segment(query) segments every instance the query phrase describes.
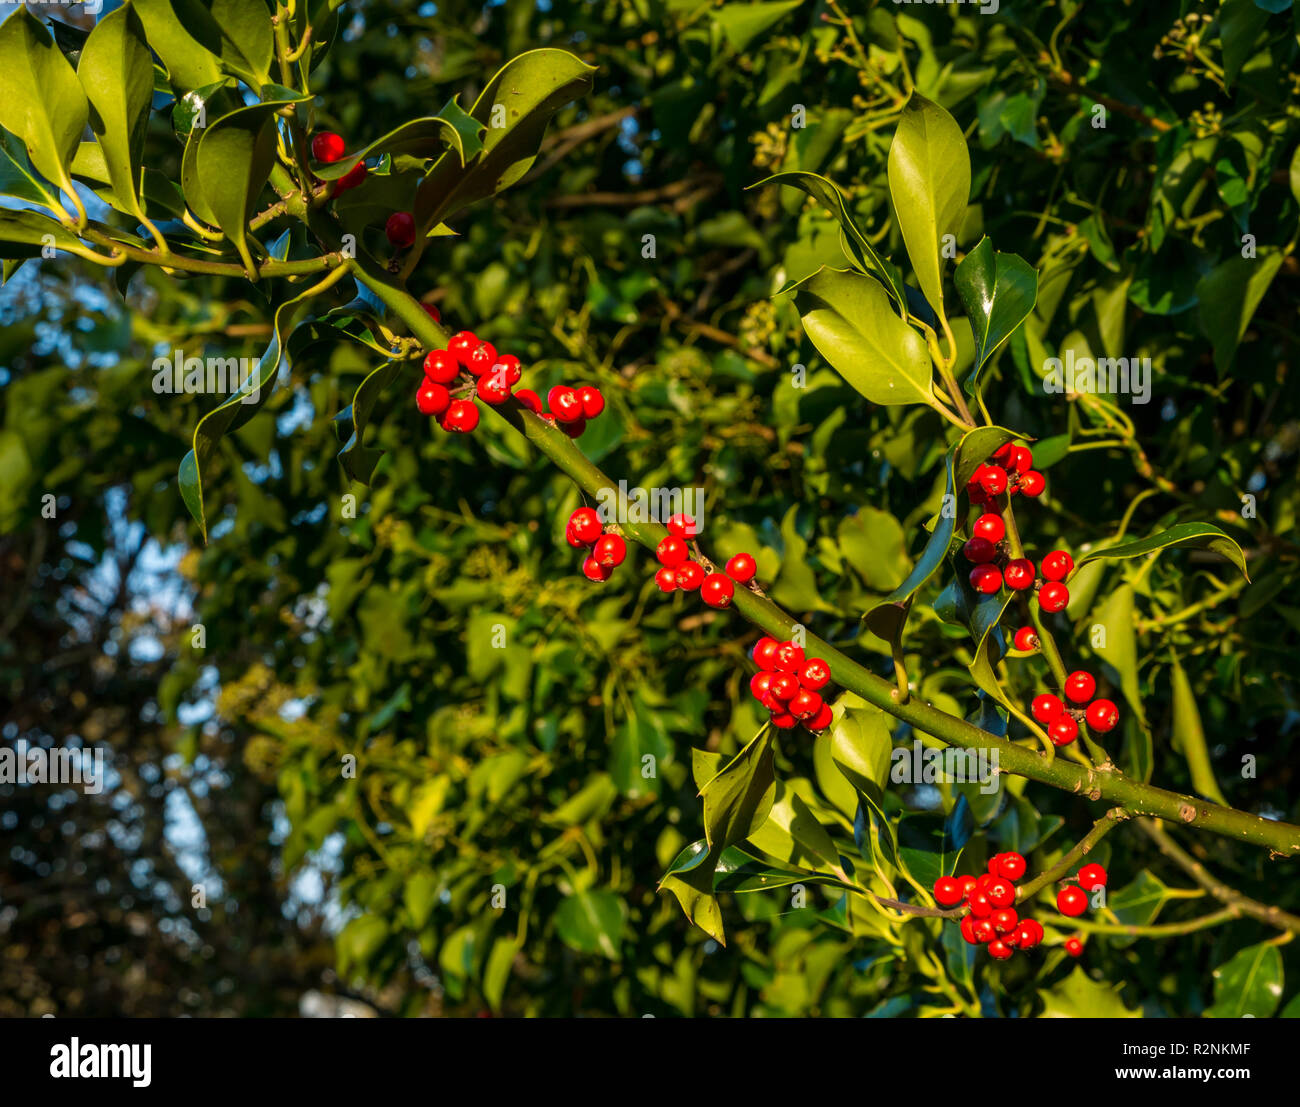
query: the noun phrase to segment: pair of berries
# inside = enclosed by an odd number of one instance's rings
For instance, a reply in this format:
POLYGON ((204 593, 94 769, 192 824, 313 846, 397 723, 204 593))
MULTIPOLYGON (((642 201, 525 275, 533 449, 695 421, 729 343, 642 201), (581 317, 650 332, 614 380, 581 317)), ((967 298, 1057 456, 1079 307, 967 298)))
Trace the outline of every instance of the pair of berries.
POLYGON ((605 533, 604 526, 596 509, 589 507, 580 507, 573 512, 566 527, 566 541, 575 549, 588 549, 589 553, 582 565, 583 575, 595 582, 607 581, 615 568, 624 562, 627 552, 626 542, 619 534, 605 533))
POLYGON ((986 463, 979 466, 971 476, 967 488, 970 501, 976 504, 991 503, 1004 493, 1010 495, 1023 494, 1032 498, 1041 495, 1045 488, 1045 479, 1041 473, 1033 470, 1033 454, 1027 447, 1007 443, 997 450, 986 463))
POLYGON ((963 938, 971 945, 986 945, 991 956, 998 960, 1008 960, 1016 950, 1031 950, 1043 941, 1044 929, 1035 919, 1020 918, 1013 906, 1017 896, 1015 882, 1025 875, 1027 866, 1024 856, 1014 851, 995 855, 988 863, 988 872, 979 876, 941 877, 934 884, 934 898, 941 906, 952 907, 965 903, 969 912, 962 917, 960 927, 963 938))
POLYGON ((1036 695, 1031 704, 1031 713, 1036 720, 1048 727, 1048 734, 1055 746, 1063 746, 1073 742, 1078 735, 1078 715, 1082 716, 1091 730, 1098 734, 1108 733, 1117 725, 1119 718, 1118 708, 1111 700, 1103 698, 1093 700, 1097 687, 1096 679, 1089 673, 1081 670, 1072 673, 1067 677, 1063 691, 1067 700, 1076 705, 1088 704, 1086 709, 1068 708, 1060 698, 1050 693, 1036 695))
MULTIPOLYGON (((331 164, 343 159, 346 149, 344 139, 335 132, 323 131, 313 136, 311 144, 312 157, 323 164, 331 164)), ((358 161, 356 165, 334 183, 332 194, 336 196, 360 184, 366 177, 367 167, 364 161, 358 161)), ((414 227, 412 220, 412 232, 414 227)))
POLYGON ((533 390, 522 389, 515 393, 517 399, 526 407, 551 425, 556 425, 570 437, 576 439, 585 431, 588 420, 598 416, 605 410, 605 401, 601 392, 593 386, 572 387, 559 384, 549 390, 547 398, 548 411, 544 410, 540 397, 533 390))
POLYGON ((1081 867, 1077 875, 1078 885, 1068 884, 1057 892, 1057 907, 1062 914, 1071 917, 1078 917, 1088 908, 1088 898, 1085 891, 1106 887, 1108 875, 1104 867, 1094 862, 1081 867))
POLYGON ((665 523, 669 533, 656 547, 656 559, 661 567, 655 574, 655 584, 661 592, 668 593, 675 590, 690 591, 698 589, 705 604, 718 609, 729 607, 734 599, 734 581, 740 578, 719 573, 706 573, 701 565, 690 558, 689 542, 698 536, 699 529, 695 519, 683 514, 675 514, 665 523))
POLYGON ((772 724, 780 729, 791 729, 801 723, 810 731, 818 733, 828 728, 833 720, 833 712, 823 693, 831 679, 830 666, 821 658, 806 658, 804 649, 791 641, 780 641, 765 635, 754 647, 752 658, 760 670, 750 680, 750 692, 770 713, 772 724))

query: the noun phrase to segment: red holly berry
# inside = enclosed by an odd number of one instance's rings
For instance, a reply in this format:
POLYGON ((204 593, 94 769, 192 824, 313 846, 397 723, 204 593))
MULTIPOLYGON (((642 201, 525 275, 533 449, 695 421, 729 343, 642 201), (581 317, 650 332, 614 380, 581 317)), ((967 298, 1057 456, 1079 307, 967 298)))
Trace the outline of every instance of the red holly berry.
POLYGON ((593 556, 603 566, 612 568, 622 564, 625 559, 627 550, 625 540, 618 534, 605 534, 597 540, 593 549, 593 556))
POLYGON ((989 942, 987 948, 991 957, 998 960, 1008 960, 1013 954, 1013 948, 1004 941, 1000 939, 995 939, 989 942))
POLYGON ((998 515, 991 513, 985 513, 978 518, 972 528, 972 535, 984 539, 993 544, 1000 542, 1005 536, 1005 525, 1003 519, 998 515))
POLYGON ((669 518, 666 525, 669 532, 678 537, 689 540, 698 536, 699 530, 696 521, 690 516, 683 514, 676 514, 669 518))
POLYGON ((1072 885, 1067 885, 1058 891, 1057 898, 1057 906, 1061 914, 1071 917, 1077 917, 1085 911, 1088 905, 1087 895, 1079 887, 1072 885))
POLYGON ((981 892, 986 892, 989 885, 995 878, 995 874, 990 872, 979 875, 976 879, 976 889, 981 892))
POLYGON ((726 562, 726 572, 736 583, 745 584, 752 580, 756 572, 756 562, 750 554, 743 552, 735 555, 726 562))
POLYGON ((1035 577, 1035 569, 1032 561, 1026 558, 1017 558, 1008 562, 1003 571, 1003 577, 1006 585, 1014 590, 1022 591, 1032 587, 1035 577))
POLYGON ((814 732, 824 731, 833 723, 833 711, 830 705, 824 702, 821 709, 812 719, 804 721, 806 728, 814 732))
POLYGON ((981 944, 988 944, 996 939, 996 930, 990 918, 977 918, 971 929, 977 941, 981 944))
POLYGON ((1043 585, 1038 592, 1038 601, 1042 610, 1049 613, 1055 613, 1065 610, 1069 602, 1069 590, 1064 584, 1057 582, 1051 582, 1043 585))
POLYGON ((969 894, 977 888, 977 881, 975 877, 971 875, 965 875, 959 878, 958 877, 963 900, 970 895, 969 894))
POLYGON ((584 419, 582 407, 575 390, 567 386, 560 385, 554 387, 549 391, 547 399, 547 406, 561 423, 572 423, 584 419))
POLYGON ((1065 696, 1074 703, 1084 703, 1091 699, 1096 690, 1096 680, 1091 674, 1080 670, 1072 673, 1067 677, 1064 688, 1065 696))
POLYGON ((676 582, 679 588, 686 591, 693 591, 699 588, 705 577, 704 569, 697 563, 689 560, 675 569, 676 582))
POLYGON ((1010 468, 1017 473, 1022 475, 1032 469, 1033 463, 1032 451, 1027 447, 1016 445, 1012 447, 1012 456, 1010 468))
POLYGON ((994 594, 1001 589, 1003 582, 1002 573, 997 567, 989 564, 978 564, 970 571, 969 582, 973 589, 983 594, 990 595, 994 594))
POLYGON ((776 654, 780 644, 775 639, 765 635, 756 644, 752 652, 752 658, 761 670, 772 671, 776 669, 776 654))
POLYGON ((1027 950, 1035 947, 1040 944, 1044 936, 1043 927, 1034 919, 1022 919, 1014 934, 1014 943, 1020 950, 1027 950))
POLYGON ((598 511, 591 507, 580 507, 573 512, 570 518, 569 525, 583 544, 588 545, 594 545, 603 533, 603 526, 598 511))
POLYGON ((491 370, 498 360, 495 347, 490 342, 482 341, 476 346, 469 350, 465 364, 467 369, 475 376, 489 375, 491 370))
POLYGON ((390 244, 396 248, 403 249, 410 247, 415 239, 415 222, 412 215, 406 212, 396 212, 391 215, 386 222, 385 229, 386 236, 390 244))
POLYGON ((583 561, 582 570, 587 579, 597 582, 606 582, 612 574, 612 568, 601 565, 594 557, 589 556, 583 561))
POLYGON ((470 354, 480 345, 480 341, 474 333, 469 331, 461 331, 454 335, 448 340, 447 349, 462 367, 468 367, 470 354))
POLYGON ((1018 487, 1020 493, 1032 498, 1038 497, 1045 489, 1045 479, 1042 474, 1031 469, 1020 476, 1018 487))
POLYGON ((988 539, 981 537, 972 537, 963 544, 963 555, 971 563, 981 565, 992 561, 997 552, 995 546, 988 539))
POLYGON ((1005 469, 1011 466, 1015 446, 1010 443, 1006 443, 993 453, 990 458, 991 463, 1005 469))
POLYGON ((1090 863, 1080 868, 1077 878, 1080 885, 1083 889, 1092 890, 1098 887, 1106 887, 1108 876, 1104 867, 1095 863, 1090 863))
POLYGON ((824 701, 818 692, 802 689, 790 699, 790 712, 803 721, 815 716, 820 712, 824 701))
POLYGON ((736 594, 736 587, 729 576, 724 573, 710 573, 700 585, 700 598, 711 607, 729 607, 736 594))
POLYGON ((603 412, 605 405, 604 397, 595 386, 583 386, 577 390, 577 396, 585 418, 596 418, 603 412))
POLYGON ((1064 551, 1054 551, 1044 556, 1040 566, 1043 577, 1049 581, 1064 581, 1074 567, 1074 563, 1070 555, 1064 551))
POLYGON ((1118 708, 1112 701, 1103 698, 1094 701, 1086 708, 1085 717, 1088 727, 1099 734, 1107 733, 1117 725, 1119 718, 1118 708))
POLYGON ((1078 725, 1075 719, 1068 715, 1062 715, 1051 723, 1048 729, 1048 736, 1055 746, 1064 746, 1069 744, 1077 738, 1078 732, 1078 725))
POLYGON ((512 387, 520 381, 522 376, 522 368, 519 359, 513 355, 499 355, 489 370, 489 374, 495 376, 499 375, 512 387))
POLYGON ((342 193, 361 184, 367 175, 367 167, 365 161, 359 161, 354 167, 337 180, 333 190, 333 195, 337 196, 342 193))
POLYGON ((771 723, 779 729, 790 729, 796 726, 798 722, 794 715, 784 712, 771 714, 771 723))
POLYGON ((778 670, 789 673, 796 673, 802 666, 806 659, 804 650, 792 642, 781 642, 778 646, 775 656, 775 665, 778 670))
POLYGON ((326 164, 337 162, 344 157, 345 149, 345 143, 342 137, 336 133, 328 131, 323 131, 314 135, 311 141, 311 148, 313 159, 326 164))
POLYGON ((478 408, 472 401, 463 399, 452 400, 442 418, 440 425, 446 430, 458 433, 468 433, 474 430, 479 424, 480 414, 478 408))
POLYGON ((448 407, 451 401, 450 395, 444 386, 426 378, 418 390, 416 396, 417 408, 422 415, 429 416, 441 415, 448 407))
POLYGON ((440 310, 435 305, 422 303, 421 305, 429 317, 436 323, 441 323, 441 318, 440 310))
POLYGON ((1054 695, 1047 693, 1043 693, 1034 697, 1031 706, 1031 715, 1038 721, 1042 723, 1050 723, 1060 716, 1065 708, 1062 701, 1054 695))
POLYGON ((1016 891, 1013 882, 998 876, 989 883, 984 893, 994 908, 1006 908, 1014 904, 1016 897, 1016 891))
POLYGON ((560 429, 571 439, 577 439, 583 434, 586 428, 586 421, 584 417, 575 421, 567 422, 561 422, 559 425, 560 429))
POLYGON ((511 395, 510 387, 503 378, 495 374, 489 373, 479 377, 476 386, 476 394, 489 405, 496 406, 505 402, 511 395))
POLYGON ((985 494, 990 497, 998 496, 1007 489, 1007 475, 1002 469, 992 466, 985 466, 979 473, 978 482, 985 494))
POLYGON ((661 568, 656 573, 654 579, 656 585, 661 592, 667 593, 675 590, 677 587, 674 570, 666 568, 661 568))
POLYGON ((1081 956, 1084 948, 1084 944, 1081 938, 1073 936, 1065 940, 1064 947, 1067 953, 1071 956, 1077 958, 1081 956))
POLYGON ((986 892, 982 891, 977 889, 969 894, 967 898, 971 914, 978 919, 987 918, 995 909, 986 892))
POLYGON ((1019 921, 1018 913, 1011 907, 996 910, 990 917, 998 934, 1009 934, 1015 931, 1019 921))
POLYGON ((572 548, 584 548, 589 544, 581 540, 575 531, 572 522, 566 524, 565 535, 566 541, 572 548))
POLYGON ((832 677, 828 664, 822 659, 818 658, 810 658, 797 671, 797 675, 802 687, 811 691, 819 691, 827 685, 832 677))
POLYGON ((1002 877, 1013 882, 1017 881, 1024 875, 1027 865, 1025 858, 1017 852, 1009 852, 998 855, 996 872, 1002 877))
POLYGON ((460 370, 460 366, 455 356, 446 349, 429 351, 424 361, 424 372, 429 379, 440 384, 448 384, 456 380, 460 370))
POLYGON ((750 689, 753 696, 761 702, 765 696, 769 693, 772 676, 771 672, 759 672, 752 676, 750 682, 750 689))
POLYGON ((973 916, 965 915, 960 921, 960 931, 962 936, 968 944, 975 945, 980 944, 973 930, 975 923, 973 916))
POLYGON ((538 394, 532 390, 528 389, 519 389, 514 394, 517 400, 526 408, 535 413, 540 414, 542 410, 542 405, 541 400, 538 394))
POLYGON ((664 538, 658 545, 656 549, 656 558, 662 566, 669 568, 674 568, 685 562, 689 556, 689 550, 685 542, 671 535, 664 538))
POLYGON ((959 903, 962 897, 958 881, 951 876, 941 876, 934 884, 934 897, 939 906, 950 907, 959 903))
POLYGON ((1036 631, 1033 627, 1026 626, 1018 629, 1014 636, 1014 648, 1021 651, 1030 651, 1038 648, 1039 642, 1036 631))

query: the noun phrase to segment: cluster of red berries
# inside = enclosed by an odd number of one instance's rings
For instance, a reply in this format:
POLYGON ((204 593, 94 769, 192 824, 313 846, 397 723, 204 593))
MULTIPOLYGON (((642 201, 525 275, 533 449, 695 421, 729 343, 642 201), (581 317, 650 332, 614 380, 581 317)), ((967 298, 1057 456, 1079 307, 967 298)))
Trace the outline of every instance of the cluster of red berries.
MULTIPOLYGON (((523 376, 520 358, 510 354, 499 355, 492 343, 479 339, 472 331, 461 331, 449 338, 446 349, 430 350, 424 361, 424 379, 416 394, 417 409, 424 415, 437 418, 445 430, 465 433, 474 430, 479 422, 479 410, 472 399, 453 398, 450 389, 465 373, 475 380, 474 395, 491 406, 503 405, 512 395, 524 406, 561 427, 571 437, 577 438, 586 427, 587 419, 602 414, 605 404, 603 396, 596 387, 586 386, 576 389, 561 385, 551 389, 548 398, 553 413, 543 413, 540 397, 530 389, 514 389, 523 376)), ((425 309, 436 322, 441 320, 436 308, 426 305, 425 309)))
POLYGON ((1117 725, 1119 718, 1118 708, 1111 700, 1103 698, 1093 699, 1097 686, 1096 680, 1090 673, 1080 670, 1068 675, 1063 689, 1067 700, 1075 706, 1069 707, 1057 696, 1047 693, 1036 695, 1031 704, 1031 715, 1048 728, 1048 735, 1056 746, 1068 745, 1078 736, 1080 719, 1085 721, 1090 729, 1099 734, 1107 733, 1117 725))
POLYGON ((1045 490, 1045 479, 1041 473, 1033 469, 1033 455, 1029 448, 1008 443, 997 450, 986 463, 978 467, 968 482, 968 491, 971 502, 977 504, 990 503, 1005 492, 1009 496, 1022 494, 1035 499, 1045 490))
MULTIPOLYGON (((319 163, 330 164, 345 158, 346 146, 343 138, 334 132, 324 131, 313 136, 311 144, 312 155, 319 163)), ((336 196, 360 184, 366 178, 367 170, 366 163, 362 160, 334 183, 332 195, 336 196)), ((414 219, 407 215, 410 220, 410 240, 414 242, 414 219)))
POLYGON ((669 534, 656 547, 656 559, 661 567, 655 574, 655 584, 663 594, 678 590, 689 592, 698 590, 705 603, 716 608, 727 608, 733 602, 736 584, 747 585, 753 578, 757 569, 754 558, 749 553, 739 553, 727 561, 724 573, 707 573, 699 563, 691 558, 690 542, 699 534, 698 524, 690 516, 680 514, 670 517, 666 524, 669 534))
POLYGON ((765 635, 754 647, 752 658, 760 670, 750 680, 750 692, 770 712, 772 724, 781 729, 792 729, 801 722, 810 732, 818 733, 828 728, 833 720, 832 708, 823 694, 831 678, 830 666, 821 658, 806 658, 804 649, 791 641, 779 641, 765 635))
POLYGON ((627 550, 626 542, 622 536, 615 533, 607 533, 596 509, 582 506, 573 512, 566 527, 566 541, 576 549, 588 549, 589 553, 582 565, 584 576, 593 581, 603 582, 609 579, 614 569, 625 561, 627 550))
POLYGON ((988 872, 979 876, 941 877, 935 882, 933 892, 936 902, 944 907, 967 906, 968 910, 961 920, 960 927, 963 938, 971 945, 985 945, 994 960, 1008 960, 1016 950, 1028 950, 1040 945, 1044 936, 1043 927, 1036 920, 1020 917, 1014 907, 1017 896, 1015 883, 1024 876, 1027 866, 1025 858, 1015 851, 995 855, 988 863, 988 872))
POLYGON ((1077 875, 1078 885, 1067 884, 1057 892, 1057 907, 1062 914, 1071 917, 1078 917, 1088 908, 1088 898, 1085 891, 1107 886, 1108 874, 1102 865, 1091 863, 1081 867, 1077 875))

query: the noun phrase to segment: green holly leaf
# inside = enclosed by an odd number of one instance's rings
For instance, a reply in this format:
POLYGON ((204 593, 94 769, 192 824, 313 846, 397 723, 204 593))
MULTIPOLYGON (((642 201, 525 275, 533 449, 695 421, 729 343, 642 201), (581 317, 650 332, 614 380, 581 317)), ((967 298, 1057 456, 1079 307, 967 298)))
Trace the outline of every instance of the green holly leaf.
POLYGON ((1215 525, 1204 523, 1184 523, 1143 539, 1095 550, 1077 560, 1075 571, 1092 562, 1102 560, 1135 558, 1170 548, 1204 548, 1216 552, 1235 565, 1249 581, 1244 554, 1237 542, 1215 525))
POLYGON ((452 101, 443 111, 452 117, 436 116, 411 120, 337 162, 313 165, 313 173, 322 180, 336 180, 346 175, 361 161, 378 155, 403 156, 425 160, 439 156, 445 151, 454 151, 461 165, 481 152, 483 147, 480 137, 484 129, 481 123, 471 119, 452 101))
POLYGON ((1240 950, 1229 961, 1213 970, 1215 1003, 1204 1012, 1207 1018, 1271 1017, 1282 999, 1284 972, 1280 950, 1271 943, 1264 942, 1240 950))
POLYGON ((975 362, 966 380, 966 388, 973 393, 980 370, 996 350, 1006 341, 1032 310, 1036 301, 1038 280, 1037 271, 1018 255, 995 252, 991 242, 986 236, 957 266, 953 282, 969 319, 975 341, 975 362))
MULTIPOLYGON (((222 38, 221 32, 208 9, 196 0, 132 0, 132 7, 140 17, 149 44, 167 69, 168 79, 174 88, 186 90, 197 89, 223 81, 223 69, 220 58, 215 51, 219 50, 222 38)), ((269 25, 269 11, 263 14, 269 25)))

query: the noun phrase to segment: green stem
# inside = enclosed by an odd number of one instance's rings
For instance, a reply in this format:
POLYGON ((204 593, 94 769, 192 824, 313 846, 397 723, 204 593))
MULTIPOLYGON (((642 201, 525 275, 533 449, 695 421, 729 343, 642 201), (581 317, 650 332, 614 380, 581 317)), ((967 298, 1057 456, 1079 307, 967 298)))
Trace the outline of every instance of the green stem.
POLYGON ((1044 887, 1061 879, 1113 828, 1130 817, 1123 808, 1113 808, 1094 824, 1093 828, 1069 851, 1054 865, 1017 889, 1017 900, 1026 901, 1044 887))

